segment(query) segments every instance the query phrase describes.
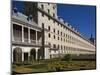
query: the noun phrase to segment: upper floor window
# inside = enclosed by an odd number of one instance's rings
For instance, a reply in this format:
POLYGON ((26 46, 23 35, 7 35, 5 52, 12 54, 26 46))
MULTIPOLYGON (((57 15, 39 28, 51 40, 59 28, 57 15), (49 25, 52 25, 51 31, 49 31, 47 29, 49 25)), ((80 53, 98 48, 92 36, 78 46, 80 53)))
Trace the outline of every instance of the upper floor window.
POLYGON ((62 36, 62 31, 61 34, 62 36))
POLYGON ((66 36, 67 38, 67 33, 66 36))
POLYGON ((55 14, 53 12, 53 17, 55 17, 55 14))
POLYGON ((42 3, 41 8, 44 9, 44 5, 42 3))
POLYGON ((54 31, 55 34, 55 27, 53 31, 54 31))
POLYGON ((58 44, 58 48, 59 50, 59 46, 58 44))
POLYGON ((54 34, 54 38, 55 40, 55 36, 54 34))
POLYGON ((55 20, 52 21, 55 23, 55 20))
POLYGON ((50 31, 50 26, 48 26, 48 30, 50 31))
POLYGON ((65 51, 65 47, 64 45, 64 49, 65 51))
POLYGON ((59 31, 58 29, 58 33, 59 35, 59 31))
POLYGON ((50 10, 48 8, 48 14, 50 14, 50 10))
POLYGON ((59 36, 58 39, 59 41, 59 36))
POLYGON ((42 13, 43 18, 44 17, 44 13, 42 13))
POLYGON ((53 48, 56 48, 56 46, 57 45, 53 44, 53 48))
POLYGON ((66 41, 67 43, 67 38, 66 41))
POLYGON ((50 3, 47 4, 50 5, 50 3))
POLYGON ((59 22, 58 25, 59 27, 59 22))
POLYGON ((55 9, 55 6, 53 6, 53 9, 55 9))
POLYGON ((62 37, 61 40, 62 42, 62 37))
POLYGON ((42 28, 44 28, 44 23, 42 23, 42 28))
POLYGON ((62 28, 62 25, 61 26, 62 28))
POLYGON ((49 46, 51 46, 51 43, 48 43, 49 46))
POLYGON ((48 20, 50 20, 50 17, 48 15, 48 20))
POLYGON ((62 50, 62 46, 61 44, 61 48, 62 50))
POLYGON ((51 36, 49 32, 48 36, 50 39, 51 36))
POLYGON ((65 38, 64 41, 65 43, 65 38))
POLYGON ((64 32, 64 36, 65 38, 65 34, 64 32))

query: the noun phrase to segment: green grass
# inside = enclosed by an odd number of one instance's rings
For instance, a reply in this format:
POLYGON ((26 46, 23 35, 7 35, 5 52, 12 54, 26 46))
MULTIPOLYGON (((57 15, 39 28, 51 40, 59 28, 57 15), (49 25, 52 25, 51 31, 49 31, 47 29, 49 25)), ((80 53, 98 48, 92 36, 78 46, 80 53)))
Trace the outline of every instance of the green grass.
POLYGON ((45 72, 51 72, 52 71, 53 72, 58 71, 62 71, 77 70, 82 70, 95 69, 96 67, 96 62, 94 61, 64 61, 53 59, 51 60, 42 60, 29 62, 27 63, 25 62, 17 64, 13 64, 12 69, 13 67, 13 72, 22 73, 30 73, 45 72), (19 65, 20 64, 22 65, 19 65))

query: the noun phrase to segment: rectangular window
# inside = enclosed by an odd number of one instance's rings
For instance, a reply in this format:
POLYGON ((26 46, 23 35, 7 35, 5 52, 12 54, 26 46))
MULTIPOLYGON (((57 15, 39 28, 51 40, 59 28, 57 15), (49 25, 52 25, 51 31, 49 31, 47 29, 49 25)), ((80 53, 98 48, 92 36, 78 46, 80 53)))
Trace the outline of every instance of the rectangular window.
POLYGON ((59 31, 58 29, 58 33, 59 35, 59 31))
POLYGON ((53 6, 53 9, 55 9, 55 6, 53 6))
POLYGON ((55 14, 53 12, 53 17, 55 17, 55 14))
POLYGON ((48 36, 50 39, 51 36, 49 32, 48 36))
POLYGON ((59 36, 58 39, 59 41, 59 36))
POLYGON ((50 26, 48 26, 48 30, 50 31, 50 26))
POLYGON ((41 8, 44 9, 44 5, 42 3, 41 8))
POLYGON ((62 42, 62 37, 61 40, 62 42))
POLYGON ((55 20, 52 21, 55 23, 55 20))
POLYGON ((42 17, 44 17, 44 13, 42 13, 42 17))
POLYGON ((50 5, 50 3, 47 4, 50 5))
POLYGON ((54 38, 55 40, 55 36, 54 34, 54 38))
POLYGON ((62 36, 62 31, 61 34, 62 36))
POLYGON ((48 8, 48 14, 50 14, 50 10, 48 8))
POLYGON ((48 20, 50 20, 50 17, 48 15, 48 20))
POLYGON ((44 28, 44 23, 42 23, 42 28, 44 28))
POLYGON ((55 27, 53 31, 54 31, 55 34, 55 27))

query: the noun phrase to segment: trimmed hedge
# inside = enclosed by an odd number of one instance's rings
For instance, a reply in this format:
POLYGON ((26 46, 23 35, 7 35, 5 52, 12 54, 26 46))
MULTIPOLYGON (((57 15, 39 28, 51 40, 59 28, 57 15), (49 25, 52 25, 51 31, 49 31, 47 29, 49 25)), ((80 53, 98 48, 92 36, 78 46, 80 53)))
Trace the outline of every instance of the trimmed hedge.
POLYGON ((67 61, 71 61, 72 59, 72 58, 71 54, 66 54, 62 60, 67 61))

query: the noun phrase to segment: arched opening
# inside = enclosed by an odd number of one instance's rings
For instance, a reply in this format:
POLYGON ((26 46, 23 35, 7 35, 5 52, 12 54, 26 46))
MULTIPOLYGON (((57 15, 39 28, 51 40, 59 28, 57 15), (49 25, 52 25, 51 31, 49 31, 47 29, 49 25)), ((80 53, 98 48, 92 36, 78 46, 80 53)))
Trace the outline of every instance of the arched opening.
POLYGON ((16 62, 21 62, 22 60, 22 49, 20 48, 15 48, 13 52, 13 61, 16 62))
POLYGON ((38 59, 42 59, 42 50, 40 49, 38 49, 38 59))
POLYGON ((36 58, 36 52, 34 48, 32 50, 31 48, 30 54, 30 58, 31 60, 35 60, 36 58))

